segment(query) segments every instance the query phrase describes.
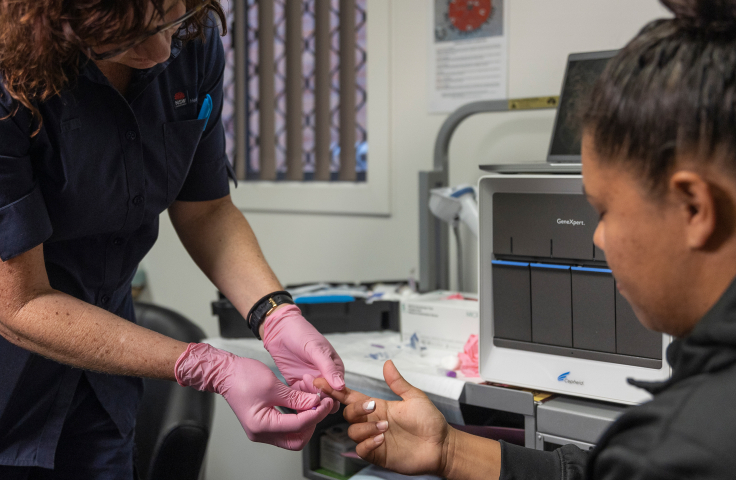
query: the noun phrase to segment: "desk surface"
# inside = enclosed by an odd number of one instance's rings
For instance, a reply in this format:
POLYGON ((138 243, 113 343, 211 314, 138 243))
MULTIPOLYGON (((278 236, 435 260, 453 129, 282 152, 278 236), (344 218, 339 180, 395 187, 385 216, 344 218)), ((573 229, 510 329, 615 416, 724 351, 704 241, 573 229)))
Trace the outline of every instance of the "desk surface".
MULTIPOLYGON (((533 444, 536 428, 537 404, 532 393, 523 390, 485 385, 480 385, 481 378, 452 378, 439 374, 437 369, 442 357, 452 353, 440 350, 429 350, 419 351, 402 342, 398 333, 391 332, 329 334, 325 335, 340 355, 345 365, 345 380, 348 387, 375 398, 390 400, 399 399, 385 383, 382 372, 384 361, 392 359, 403 376, 413 385, 425 392, 450 423, 463 425, 464 421, 460 407, 461 403, 523 415, 532 422, 524 427, 533 444)), ((550 414, 559 413, 553 407, 559 403, 567 408, 562 412, 569 415, 560 423, 559 414, 551 417, 549 434, 556 433, 560 429, 551 427, 560 424, 578 426, 572 438, 581 439, 596 438, 620 412, 620 408, 579 399, 565 399, 561 397, 560 402, 548 401, 550 414), (603 406, 608 410, 601 413, 603 406)), ((256 339, 229 339, 216 337, 204 340, 216 347, 229 351, 237 355, 258 360, 269 366, 279 378, 283 380, 269 353, 263 347, 262 342, 256 339)))
MULTIPOLYGON (((449 422, 463 424, 459 400, 467 382, 478 383, 483 381, 479 378, 465 378, 458 372, 459 378, 452 378, 439 374, 437 369, 442 358, 453 353, 441 350, 424 350, 420 351, 401 341, 400 334, 392 331, 378 332, 342 333, 325 335, 341 357, 345 366, 345 380, 348 387, 375 398, 395 401, 399 398, 389 389, 383 378, 383 365, 387 359, 391 359, 408 382, 425 392, 444 415, 449 422)), ((278 377, 283 380, 271 357, 263 347, 262 342, 253 338, 233 339, 214 337, 204 340, 209 344, 240 356, 254 359, 262 362, 271 368, 278 377)))
MULTIPOLYGON (((379 381, 386 388, 383 377, 383 365, 385 361, 391 359, 407 381, 428 394, 455 400, 459 399, 466 382, 478 383, 483 381, 479 378, 466 378, 458 371, 458 378, 450 378, 438 373, 438 368, 443 357, 454 354, 453 352, 441 350, 418 350, 401 341, 400 334, 390 331, 370 332, 330 334, 325 335, 340 356, 345 366, 346 380, 350 388, 355 388, 347 380, 355 375, 379 381)), ((278 375, 278 371, 269 354, 263 347, 262 342, 256 339, 229 339, 216 337, 204 340, 214 346, 231 352, 237 355, 258 360, 267 365, 278 375)), ((372 382, 366 384, 375 388, 372 382)))

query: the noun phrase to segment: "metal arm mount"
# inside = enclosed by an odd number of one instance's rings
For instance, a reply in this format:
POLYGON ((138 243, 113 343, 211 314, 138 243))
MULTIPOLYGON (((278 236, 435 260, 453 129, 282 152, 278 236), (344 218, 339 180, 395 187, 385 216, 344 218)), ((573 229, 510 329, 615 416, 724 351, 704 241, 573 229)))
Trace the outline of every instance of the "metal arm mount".
POLYGON ((430 190, 448 186, 449 180, 449 147, 452 136, 459 125, 467 118, 478 113, 500 112, 509 111, 509 101, 506 100, 472 102, 459 108, 448 117, 443 124, 437 136, 435 144, 433 171, 419 171, 420 267, 420 275, 419 284, 421 291, 444 290, 449 289, 449 226, 434 216, 429 209, 430 190))

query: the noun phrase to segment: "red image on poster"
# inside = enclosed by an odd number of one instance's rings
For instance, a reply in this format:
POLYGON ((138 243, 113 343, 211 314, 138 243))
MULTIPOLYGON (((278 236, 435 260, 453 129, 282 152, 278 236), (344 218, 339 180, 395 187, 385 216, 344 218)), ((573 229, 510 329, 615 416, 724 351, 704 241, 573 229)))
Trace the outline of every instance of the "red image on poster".
POLYGON ((466 32, 473 31, 481 27, 488 19, 492 11, 492 4, 491 0, 450 0, 448 7, 448 16, 451 23, 457 30, 466 32))

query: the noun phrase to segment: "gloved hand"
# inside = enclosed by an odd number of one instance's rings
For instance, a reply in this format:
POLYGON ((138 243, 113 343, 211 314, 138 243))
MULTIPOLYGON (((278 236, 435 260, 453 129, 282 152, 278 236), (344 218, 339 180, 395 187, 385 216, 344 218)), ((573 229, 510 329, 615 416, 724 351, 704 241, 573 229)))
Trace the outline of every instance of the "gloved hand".
POLYGON ((292 389, 281 383, 269 368, 259 361, 240 357, 207 344, 191 343, 177 361, 175 367, 175 376, 180 385, 221 394, 233 410, 250 440, 274 445, 291 450, 301 450, 310 439, 316 426, 333 408, 333 400, 329 398, 319 400, 320 396, 292 389), (296 414, 282 414, 273 407, 286 407, 301 412, 296 414))
MULTIPOLYGON (((333 389, 341 391, 344 387, 344 364, 332 346, 302 315, 298 307, 294 305, 283 305, 266 318, 264 325, 264 346, 271 355, 288 384, 294 388, 304 392, 319 393, 319 389, 312 385, 313 378, 324 377, 333 389)), ((336 402, 334 406, 334 412, 340 407, 336 402)))

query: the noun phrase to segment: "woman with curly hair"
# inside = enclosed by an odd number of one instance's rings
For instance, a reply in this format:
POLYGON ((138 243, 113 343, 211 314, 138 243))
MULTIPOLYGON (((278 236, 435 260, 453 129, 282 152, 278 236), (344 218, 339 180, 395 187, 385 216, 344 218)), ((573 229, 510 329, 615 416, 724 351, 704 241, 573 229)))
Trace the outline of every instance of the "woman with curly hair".
POLYGON ((334 388, 343 388, 343 365, 331 345, 303 318, 270 269, 246 220, 230 199, 221 110, 224 55, 216 19, 224 24, 223 10, 216 0, 0 0, 0 478, 130 479, 133 475, 133 430, 143 377, 176 380, 182 385, 223 394, 251 439, 297 450, 311 437, 315 424, 336 407, 330 399, 321 399, 312 385, 313 377, 325 377, 334 388), (138 264, 157 239, 159 214, 167 210, 180 239, 198 266, 246 317, 256 337, 261 338, 291 388, 282 384, 266 365, 201 344, 188 345, 135 325, 130 283, 138 264), (274 406, 291 407, 299 414, 281 415, 274 406))

